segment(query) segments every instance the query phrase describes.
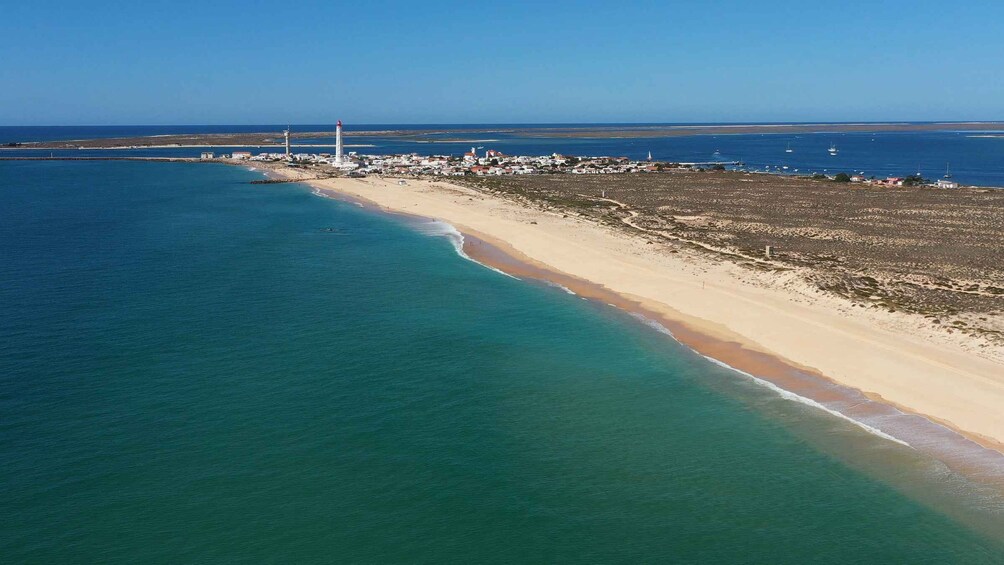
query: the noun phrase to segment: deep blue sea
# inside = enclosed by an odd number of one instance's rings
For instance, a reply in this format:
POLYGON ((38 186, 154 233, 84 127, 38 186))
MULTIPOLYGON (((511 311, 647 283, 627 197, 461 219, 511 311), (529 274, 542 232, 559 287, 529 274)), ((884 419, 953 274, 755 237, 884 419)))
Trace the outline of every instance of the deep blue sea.
MULTIPOLYGON (((678 162, 743 162, 747 168, 787 174, 834 173, 860 173, 870 177, 905 176, 918 173, 929 179, 939 179, 948 172, 960 183, 981 186, 1004 187, 1004 132, 985 132, 968 130, 924 132, 829 133, 820 125, 820 133, 802 134, 772 134, 708 135, 682 137, 597 139, 524 136, 506 133, 454 133, 449 129, 540 128, 554 125, 509 124, 504 126, 485 124, 454 125, 348 124, 345 131, 388 130, 428 130, 430 134, 415 138, 347 136, 348 150, 374 154, 408 153, 461 155, 472 146, 497 149, 509 154, 538 155, 557 153, 587 156, 626 156, 641 160, 651 152, 655 160, 678 162), (834 144, 840 152, 833 157, 826 150, 834 144)), ((274 125, 42 127, 0 127, 0 143, 188 133, 279 131, 287 126, 274 125)), ((199 156, 201 147, 122 151, 54 151, 56 155, 91 156, 126 155, 175 156, 199 156)), ((332 151, 334 138, 318 137, 295 141, 306 144, 329 144, 329 148, 304 147, 302 153, 332 151)), ((294 132, 333 131, 334 125, 292 125, 294 132)), ((0 150, 0 156, 16 155, 33 156, 49 155, 50 151, 0 150)), ((248 147, 243 148, 257 153, 276 149, 248 147)), ((228 148, 218 150, 223 153, 242 148, 228 148)), ((566 127, 594 127, 587 124, 566 127)))
POLYGON ((542 284, 506 277, 460 257, 441 224, 396 218, 317 196, 301 185, 249 185, 259 174, 225 165, 137 162, 0 162, 0 560, 4 563, 177 563, 192 562, 375 563, 568 562, 793 563, 1004 563, 1004 510, 999 500, 910 449, 869 434, 853 424, 781 396, 726 368, 711 363, 623 312, 542 284))

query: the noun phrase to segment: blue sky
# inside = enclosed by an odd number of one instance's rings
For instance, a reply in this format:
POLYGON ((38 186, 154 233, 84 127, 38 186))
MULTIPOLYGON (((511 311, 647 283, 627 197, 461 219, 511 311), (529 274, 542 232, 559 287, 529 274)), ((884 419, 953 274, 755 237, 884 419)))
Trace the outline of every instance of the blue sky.
POLYGON ((0 0, 0 125, 195 124, 328 123, 338 118, 355 123, 692 122, 1004 119, 1004 2, 568 2, 403 1, 343 2, 211 2, 60 2, 0 0))

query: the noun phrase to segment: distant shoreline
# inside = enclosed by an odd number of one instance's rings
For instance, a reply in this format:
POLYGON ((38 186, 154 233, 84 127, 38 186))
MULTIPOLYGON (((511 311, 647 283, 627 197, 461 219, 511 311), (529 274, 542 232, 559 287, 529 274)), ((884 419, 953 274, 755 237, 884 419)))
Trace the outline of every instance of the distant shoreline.
MULTIPOLYGON (((519 126, 438 128, 430 129, 405 128, 386 130, 345 130, 346 138, 359 137, 400 138, 415 141, 429 141, 447 143, 477 142, 481 140, 451 139, 447 140, 425 139, 431 136, 450 134, 515 134, 522 137, 541 138, 642 138, 748 134, 787 134, 810 133, 943 131, 1004 131, 1004 122, 989 121, 916 123, 906 122, 763 124, 627 125, 603 125, 523 127, 519 126)), ((25 140, 0 140, 0 149, 117 149, 183 147, 221 147, 278 146, 282 136, 280 131, 263 132, 170 134, 47 141, 25 140)), ((322 137, 334 137, 335 131, 296 131, 291 134, 292 139, 312 139, 322 137)))

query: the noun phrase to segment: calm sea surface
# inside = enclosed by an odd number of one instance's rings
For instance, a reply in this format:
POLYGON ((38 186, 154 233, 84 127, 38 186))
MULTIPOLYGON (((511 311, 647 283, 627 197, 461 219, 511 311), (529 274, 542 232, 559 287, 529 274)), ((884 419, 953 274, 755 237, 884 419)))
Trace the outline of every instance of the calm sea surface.
MULTIPOLYGON (((1004 132, 973 131, 828 133, 825 126, 820 126, 821 133, 799 134, 762 134, 608 139, 533 137, 507 133, 467 133, 448 130, 460 128, 499 128, 491 124, 453 125, 349 124, 345 130, 429 130, 428 134, 413 138, 349 136, 347 150, 367 154, 419 153, 460 155, 473 146, 500 150, 508 154, 537 155, 557 153, 587 156, 625 156, 644 160, 650 151, 656 160, 682 162, 743 162, 747 168, 786 174, 835 173, 839 172, 856 173, 882 178, 920 173, 927 179, 939 179, 948 172, 960 183, 981 186, 1004 187, 1004 132), (832 144, 840 150, 835 157, 827 152, 832 144)), ((223 126, 4 127, 0 127, 0 144, 18 141, 44 141, 91 138, 199 133, 281 131, 286 125, 223 126)), ((166 148, 123 152, 103 150, 40 151, 0 149, 0 156, 19 155, 31 156, 56 155, 88 156, 131 155, 197 157, 203 148, 166 148)), ((325 144, 329 147, 304 147, 297 150, 307 153, 332 152, 334 138, 317 137, 294 140, 304 144, 325 144)), ((331 132, 334 125, 299 125, 292 128, 299 132, 331 132)), ((242 148, 255 153, 279 149, 254 147, 238 148, 217 148, 220 153, 242 148)), ((530 129, 550 126, 511 124, 501 127, 530 129)))
POLYGON ((871 435, 854 425, 780 396, 735 373, 712 364, 627 315, 541 284, 512 279, 460 258, 440 225, 399 220, 317 196, 299 185, 248 185, 258 174, 222 165, 110 162, 1 162, 0 175, 0 561, 5 563, 354 562, 446 562, 973 563, 1004 563, 1001 501, 905 447, 871 435))

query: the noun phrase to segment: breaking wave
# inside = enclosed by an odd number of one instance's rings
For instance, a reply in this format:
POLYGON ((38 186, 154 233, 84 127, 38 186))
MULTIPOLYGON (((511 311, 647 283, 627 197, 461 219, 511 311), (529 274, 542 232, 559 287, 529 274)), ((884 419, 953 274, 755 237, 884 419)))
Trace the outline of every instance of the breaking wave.
POLYGON ((547 280, 544 280, 545 284, 559 289, 570 295, 578 296, 577 293, 565 286, 555 282, 547 280))
MULTIPOLYGON (((832 415, 847 421, 876 436, 912 448, 910 444, 877 428, 855 419, 814 400, 797 394, 780 387, 769 381, 758 377, 750 373, 741 370, 719 360, 695 351, 704 358, 714 364, 739 374, 749 379, 756 384, 770 390, 785 399, 800 403, 826 412, 832 415)), ((670 330, 658 322, 637 313, 631 313, 631 316, 659 332, 675 338, 670 330)))
POLYGON ((700 354, 704 358, 717 365, 735 372, 748 378, 758 385, 766 388, 778 394, 783 398, 822 410, 832 415, 847 421, 878 437, 912 448, 910 444, 883 431, 828 407, 814 400, 797 394, 782 388, 767 380, 760 378, 706 355, 700 354))
POLYGON ((464 241, 464 235, 452 225, 446 222, 439 220, 432 220, 427 222, 423 222, 416 225, 417 230, 424 235, 435 237, 444 237, 450 241, 458 255, 465 259, 510 278, 521 280, 501 270, 471 258, 463 249, 464 241))

